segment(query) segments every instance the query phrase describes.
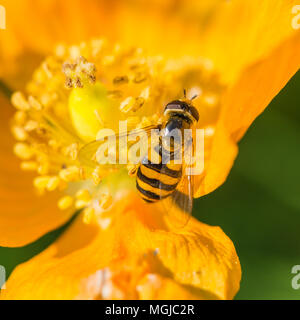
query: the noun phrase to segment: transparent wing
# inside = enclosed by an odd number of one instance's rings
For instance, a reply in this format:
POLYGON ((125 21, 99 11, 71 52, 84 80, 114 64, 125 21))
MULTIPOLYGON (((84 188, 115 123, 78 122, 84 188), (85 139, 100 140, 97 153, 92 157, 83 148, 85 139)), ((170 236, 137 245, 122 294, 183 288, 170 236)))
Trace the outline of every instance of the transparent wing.
MULTIPOLYGON (((101 162, 101 157, 100 159, 96 157, 98 149, 105 143, 113 136, 107 136, 102 140, 96 140, 87 144, 80 149, 78 157, 80 163, 89 168, 92 169, 100 165, 104 170, 104 168, 111 169, 109 168, 116 169, 120 166, 116 160, 116 164, 111 164, 107 163, 103 164, 101 162)), ((149 138, 152 130, 159 129, 159 125, 151 125, 153 126, 148 126, 144 128, 132 130, 133 131, 122 132, 115 135, 114 138, 116 142, 116 159, 120 158, 119 157, 119 143, 125 138, 134 138, 142 134, 146 134, 149 138)))
MULTIPOLYGON (((180 180, 175 190, 172 194, 161 201, 161 205, 163 206, 165 213, 166 221, 174 227, 179 228, 183 228, 188 222, 191 216, 193 207, 194 189, 194 178, 192 174, 192 162, 194 151, 194 147, 192 137, 185 147, 182 168, 182 175, 180 180)), ((164 174, 164 170, 162 170, 162 174, 164 174)))

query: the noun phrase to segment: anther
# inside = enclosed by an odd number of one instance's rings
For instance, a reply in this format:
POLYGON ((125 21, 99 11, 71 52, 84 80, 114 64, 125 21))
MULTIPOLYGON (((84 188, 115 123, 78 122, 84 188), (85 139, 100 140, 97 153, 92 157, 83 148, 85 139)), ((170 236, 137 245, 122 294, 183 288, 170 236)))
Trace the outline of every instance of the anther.
POLYGON ((23 161, 20 166, 22 170, 27 171, 36 171, 38 167, 38 164, 36 162, 32 161, 23 161))
POLYGON ((131 111, 135 112, 139 110, 144 104, 145 103, 145 99, 142 97, 137 97, 135 101, 135 103, 131 111))
POLYGON ((150 88, 149 86, 147 87, 141 92, 140 97, 146 100, 148 100, 150 95, 150 88))
POLYGON ((75 161, 77 158, 79 150, 78 144, 76 143, 71 144, 70 146, 66 147, 66 155, 70 157, 71 159, 71 160, 75 161))
POLYGON ((11 101, 14 107, 22 111, 26 111, 30 109, 30 105, 29 104, 26 100, 24 96, 21 92, 14 92, 12 96, 11 101))
POLYGON ((127 113, 131 111, 134 105, 135 101, 136 100, 132 97, 129 97, 125 99, 120 105, 120 110, 125 113, 127 113))
POLYGON ((79 190, 76 194, 76 198, 79 200, 85 201, 89 201, 91 200, 91 196, 89 191, 86 189, 83 189, 79 190))
POLYGON ((69 208, 73 205, 73 201, 74 201, 72 197, 70 196, 65 196, 61 198, 58 202, 58 206, 61 210, 65 210, 69 208))
POLYGON ((49 170, 49 164, 48 162, 44 160, 38 167, 37 172, 41 175, 43 175, 48 174, 49 170))
POLYGON ((96 167, 92 174, 93 181, 95 185, 99 185, 99 182, 100 184, 102 178, 100 174, 101 169, 99 168, 101 167, 96 167))
POLYGON ((49 177, 47 176, 39 176, 35 178, 33 182, 35 187, 40 190, 43 191, 47 186, 49 181, 49 177))
POLYGON ((15 155, 17 155, 20 159, 27 160, 31 158, 34 154, 33 150, 30 147, 30 146, 24 143, 16 143, 14 147, 14 151, 15 155))
POLYGON ((79 170, 79 176, 81 180, 86 180, 86 172, 84 167, 80 167, 79 170))
POLYGON ((32 96, 29 96, 28 101, 31 107, 34 108, 34 109, 39 111, 43 109, 42 105, 40 103, 37 99, 32 96))
POLYGON ((48 78, 52 78, 53 76, 52 72, 50 70, 49 66, 47 62, 44 62, 42 65, 42 67, 44 71, 48 78))
POLYGON ((60 185, 60 181, 59 177, 55 176, 50 178, 49 179, 49 180, 46 187, 48 191, 52 191, 56 190, 59 186, 60 185))
POLYGON ((114 85, 118 85, 127 84, 129 81, 128 77, 126 75, 124 76, 120 76, 116 77, 113 79, 113 83, 114 85))
POLYGON ((85 224, 89 224, 91 223, 93 218, 95 214, 95 212, 94 208, 90 207, 89 207, 85 209, 83 213, 83 221, 85 224))
POLYGON ((140 109, 143 105, 145 101, 146 100, 142 97, 136 97, 138 98, 130 97, 129 97, 123 101, 120 105, 120 110, 125 113, 132 112, 130 111, 135 112, 140 109))
POLYGON ((16 140, 20 141, 24 141, 28 138, 28 134, 27 133, 24 129, 23 127, 17 126, 13 126, 12 128, 12 132, 16 140))
POLYGON ((75 166, 70 167, 65 169, 62 169, 59 173, 60 178, 67 182, 70 182, 78 180, 79 176, 79 168, 75 166))
POLYGON ((39 126, 37 122, 33 120, 30 120, 25 124, 24 129, 29 132, 36 130, 37 129, 38 129, 39 126))
POLYGON ((106 210, 110 208, 113 202, 112 196, 108 194, 102 194, 100 199, 99 201, 99 205, 101 209, 106 210))
POLYGON ((143 82, 147 80, 147 76, 143 73, 142 72, 138 72, 135 76, 133 80, 133 82, 138 84, 143 82))
POLYGON ((17 111, 14 116, 14 121, 15 119, 16 124, 20 125, 24 125, 25 121, 26 123, 27 117, 26 112, 22 111, 17 111))
POLYGON ((107 94, 108 98, 115 99, 117 99, 122 98, 123 94, 123 92, 119 90, 111 90, 107 92, 107 94))

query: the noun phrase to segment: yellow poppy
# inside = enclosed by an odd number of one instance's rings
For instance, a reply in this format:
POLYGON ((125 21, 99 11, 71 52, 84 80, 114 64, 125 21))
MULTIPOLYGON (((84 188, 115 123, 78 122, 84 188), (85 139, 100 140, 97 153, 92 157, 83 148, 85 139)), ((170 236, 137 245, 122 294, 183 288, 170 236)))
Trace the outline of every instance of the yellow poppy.
MULTIPOLYGON (((166 1, 129 1, 45 1, 39 4, 29 0, 19 0, 19 6, 13 7, 10 1, 4 1, 8 14, 8 31, 0 41, 1 78, 10 87, 23 89, 26 80, 26 91, 13 93, 12 102, 17 109, 11 121, 13 135, 18 141, 13 148, 7 123, 12 111, 2 95, 1 104, 4 111, 1 156, 0 246, 20 246, 30 242, 67 221, 76 210, 82 210, 75 221, 59 239, 46 250, 13 272, 1 297, 8 299, 124 299, 129 298, 152 299, 232 299, 238 290, 241 273, 238 258, 232 243, 219 228, 207 226, 192 218, 183 229, 173 227, 158 206, 143 203, 132 186, 135 179, 122 170, 109 175, 100 168, 90 169, 77 158, 79 148, 96 137, 100 128, 115 128, 116 119, 126 119, 134 127, 157 122, 164 103, 180 97, 183 88, 188 88, 188 94, 195 92, 200 96, 193 102, 200 115, 199 127, 205 131, 205 155, 204 172, 195 180, 195 196, 199 197, 214 190, 224 182, 232 166, 238 150, 237 143, 254 120, 299 68, 300 33, 292 28, 291 10, 296 1, 222 1, 166 1), (11 150, 22 159, 21 168, 35 173, 19 173, 11 150), (41 63, 30 80, 26 78, 36 63, 41 63), (55 46, 54 53, 49 54, 55 43, 65 43, 55 46), (36 191, 42 195, 35 197, 31 180, 36 191), (41 62, 42 55, 49 56, 41 62)), ((180 219, 179 212, 173 211, 172 220, 180 219)))

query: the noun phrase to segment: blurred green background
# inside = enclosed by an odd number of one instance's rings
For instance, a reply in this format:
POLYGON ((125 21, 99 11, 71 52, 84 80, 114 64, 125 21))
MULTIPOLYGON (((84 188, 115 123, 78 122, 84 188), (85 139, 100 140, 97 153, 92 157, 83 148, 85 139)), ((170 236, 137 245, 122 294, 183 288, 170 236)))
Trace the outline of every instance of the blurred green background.
MULTIPOLYGON (((195 201, 195 209, 194 213, 200 220, 212 225, 219 225, 235 244, 241 263, 243 272, 241 285, 241 289, 235 299, 300 299, 300 290, 294 290, 291 285, 292 275, 291 270, 294 265, 300 265, 300 70, 267 109, 255 122, 241 142, 239 155, 226 183, 213 193, 195 201)), ((47 246, 61 233, 63 228, 47 235, 35 243, 25 247, 16 249, 0 248, 0 265, 5 265, 8 275, 16 265, 27 260, 47 246)))

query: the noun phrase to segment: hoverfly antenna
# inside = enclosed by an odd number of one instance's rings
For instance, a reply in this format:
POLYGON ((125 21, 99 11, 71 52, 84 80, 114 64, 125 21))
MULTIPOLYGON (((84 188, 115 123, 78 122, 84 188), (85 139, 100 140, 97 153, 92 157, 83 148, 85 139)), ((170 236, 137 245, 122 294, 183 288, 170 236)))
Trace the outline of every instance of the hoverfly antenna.
POLYGON ((186 97, 187 93, 185 87, 183 90, 184 99, 186 99, 186 97))
POLYGON ((197 98, 198 96, 198 94, 196 94, 190 99, 191 101, 197 98))

